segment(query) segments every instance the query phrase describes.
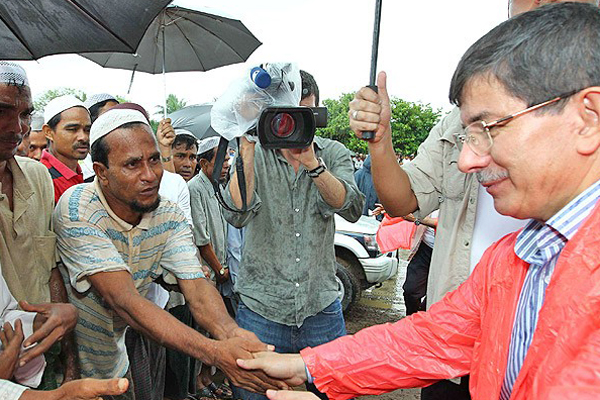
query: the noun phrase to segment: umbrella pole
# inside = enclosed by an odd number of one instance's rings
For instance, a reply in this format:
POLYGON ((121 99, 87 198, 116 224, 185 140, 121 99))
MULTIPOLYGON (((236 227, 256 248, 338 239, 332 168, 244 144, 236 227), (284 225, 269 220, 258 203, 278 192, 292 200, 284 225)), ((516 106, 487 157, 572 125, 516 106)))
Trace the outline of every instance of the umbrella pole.
POLYGON ((164 100, 164 104, 163 115, 165 119, 167 116, 167 94, 166 71, 166 57, 165 48, 166 50, 165 41, 165 28, 164 23, 163 21, 162 30, 162 68, 163 80, 164 100))

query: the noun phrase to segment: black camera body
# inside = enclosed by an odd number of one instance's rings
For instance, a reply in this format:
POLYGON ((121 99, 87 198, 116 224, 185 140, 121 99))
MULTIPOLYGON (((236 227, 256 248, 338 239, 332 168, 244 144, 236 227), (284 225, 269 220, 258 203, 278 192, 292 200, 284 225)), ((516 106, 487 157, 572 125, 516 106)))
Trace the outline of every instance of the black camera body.
POLYGON ((300 149, 308 147, 312 142, 315 134, 316 128, 327 127, 327 107, 268 107, 263 110, 259 118, 257 125, 257 132, 261 145, 267 149, 296 148, 300 149))

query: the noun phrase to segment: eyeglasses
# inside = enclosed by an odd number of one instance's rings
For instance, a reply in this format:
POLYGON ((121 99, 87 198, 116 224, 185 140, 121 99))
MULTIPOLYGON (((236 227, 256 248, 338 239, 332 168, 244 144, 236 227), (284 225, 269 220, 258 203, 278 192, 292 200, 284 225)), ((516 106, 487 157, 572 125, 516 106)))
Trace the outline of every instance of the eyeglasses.
POLYGON ((579 89, 558 96, 550 100, 534 105, 523 110, 488 123, 482 120, 476 121, 467 126, 462 134, 458 135, 458 143, 459 149, 461 152, 465 142, 473 152, 479 156, 484 156, 488 155, 493 144, 493 139, 490 133, 490 129, 496 126, 505 124, 510 121, 518 117, 569 97, 584 89, 579 89))

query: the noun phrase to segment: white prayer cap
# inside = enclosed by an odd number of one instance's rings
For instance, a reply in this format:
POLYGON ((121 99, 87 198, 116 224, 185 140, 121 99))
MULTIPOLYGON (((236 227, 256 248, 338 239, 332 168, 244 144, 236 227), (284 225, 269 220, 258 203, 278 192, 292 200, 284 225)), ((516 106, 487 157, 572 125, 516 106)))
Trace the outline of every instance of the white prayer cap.
POLYGON ((96 104, 111 100, 116 102, 119 103, 119 101, 113 96, 107 93, 98 93, 100 94, 95 94, 89 97, 88 97, 84 103, 85 106, 88 110, 96 104))
POLYGON ((221 138, 220 136, 215 136, 207 138, 201 140, 198 145, 198 150, 197 154, 202 154, 218 146, 221 138))
POLYGON ((37 111, 33 113, 30 126, 32 131, 41 131, 44 124, 44 120, 43 116, 41 112, 37 111))
POLYGON ((4 61, 0 61, 0 84, 9 84, 29 87, 29 82, 25 70, 19 65, 15 63, 11 62, 4 61))
POLYGON ((131 109, 112 109, 100 115, 92 125, 90 135, 90 147, 98 140, 124 125, 128 123, 137 122, 142 123, 149 126, 146 117, 139 111, 131 109))
POLYGON ((186 135, 194 136, 193 133, 188 130, 181 128, 175 128, 174 130, 176 137, 177 135, 188 134, 186 135))
POLYGON ((44 113, 44 123, 46 124, 55 116, 63 112, 64 111, 74 107, 83 107, 87 112, 87 109, 83 103, 73 95, 65 95, 53 99, 45 106, 44 113))

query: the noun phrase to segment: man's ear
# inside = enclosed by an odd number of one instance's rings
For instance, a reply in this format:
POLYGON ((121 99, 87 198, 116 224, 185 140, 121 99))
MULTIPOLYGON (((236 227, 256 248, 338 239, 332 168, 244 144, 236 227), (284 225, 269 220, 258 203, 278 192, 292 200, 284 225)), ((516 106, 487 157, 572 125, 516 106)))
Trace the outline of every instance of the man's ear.
POLYGON ((50 127, 48 124, 44 124, 42 128, 42 130, 47 140, 51 141, 52 143, 54 140, 54 132, 50 127))
POLYGON ((591 87, 582 91, 577 97, 580 101, 578 109, 580 118, 583 122, 582 129, 580 129, 575 139, 578 153, 585 155, 590 155, 596 152, 600 147, 600 87, 591 87))
POLYGON ((108 167, 103 164, 99 162, 94 162, 93 165, 93 169, 101 185, 106 186, 108 183, 108 167))

